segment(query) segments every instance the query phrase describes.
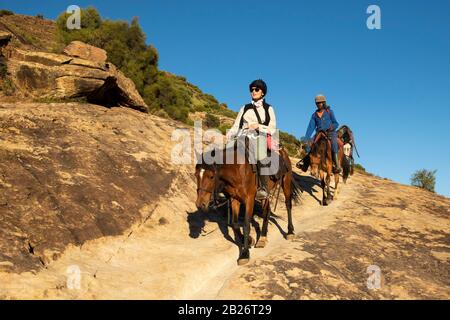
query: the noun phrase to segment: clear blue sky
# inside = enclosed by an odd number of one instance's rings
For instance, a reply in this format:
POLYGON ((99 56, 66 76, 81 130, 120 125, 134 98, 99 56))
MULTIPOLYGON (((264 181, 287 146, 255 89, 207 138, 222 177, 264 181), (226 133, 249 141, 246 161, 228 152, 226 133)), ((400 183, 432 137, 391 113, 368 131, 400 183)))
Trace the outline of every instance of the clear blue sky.
POLYGON ((347 124, 354 130, 361 158, 357 159, 369 172, 407 184, 412 173, 419 168, 437 169, 437 192, 450 197, 450 151, 448 139, 450 116, 450 0, 342 1, 264 1, 220 0, 100 1, 42 1, 0 1, 0 8, 7 8, 18 13, 34 15, 38 13, 53 19, 69 5, 74 4, 84 7, 91 4, 98 9, 103 17, 130 21, 133 16, 138 16, 149 42, 158 49, 160 56, 160 68, 183 76, 235 110, 249 100, 248 83, 255 78, 263 78, 269 85, 268 101, 276 108, 279 128, 300 137, 304 135, 309 118, 315 108, 313 98, 318 93, 325 93, 341 124, 347 124), (380 5, 382 14, 382 29, 370 31, 366 26, 366 9, 371 4, 380 5))

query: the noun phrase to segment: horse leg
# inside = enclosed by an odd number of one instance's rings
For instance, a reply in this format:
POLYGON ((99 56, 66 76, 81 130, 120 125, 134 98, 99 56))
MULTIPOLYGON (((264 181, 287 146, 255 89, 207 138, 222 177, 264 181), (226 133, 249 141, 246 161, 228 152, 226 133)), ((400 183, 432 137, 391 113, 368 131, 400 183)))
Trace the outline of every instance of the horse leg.
POLYGON ((326 177, 326 181, 327 197, 327 201, 331 201, 332 200, 330 184, 331 180, 331 174, 329 171, 326 177))
POLYGON ((323 172, 320 172, 320 176, 322 192, 323 193, 322 202, 322 206, 327 206, 328 204, 328 202, 326 196, 326 188, 325 177, 323 172))
POLYGON ((283 177, 283 178, 282 184, 283 190, 288 217, 288 231, 286 237, 287 240, 293 240, 295 234, 294 232, 294 228, 292 220, 292 189, 291 191, 292 184, 291 186, 292 180, 291 182, 292 177, 288 175, 287 175, 283 177))
POLYGON ((256 242, 255 248, 263 248, 266 246, 267 242, 268 223, 270 215, 271 212, 269 199, 266 199, 263 206, 263 223, 260 236, 257 243, 256 242))
POLYGON ((232 227, 234 234, 235 238, 235 242, 241 249, 243 241, 243 237, 241 233, 238 221, 240 208, 240 202, 237 200, 233 199, 231 200, 232 216, 232 227))
POLYGON ((333 200, 337 200, 338 198, 339 188, 338 190, 339 182, 339 175, 337 174, 334 175, 335 184, 335 188, 333 198, 333 200))
POLYGON ((254 199, 254 197, 250 198, 251 197, 247 197, 246 202, 246 208, 244 224, 244 246, 242 251, 238 260, 238 265, 242 265, 248 263, 250 258, 250 222, 253 217, 254 199))

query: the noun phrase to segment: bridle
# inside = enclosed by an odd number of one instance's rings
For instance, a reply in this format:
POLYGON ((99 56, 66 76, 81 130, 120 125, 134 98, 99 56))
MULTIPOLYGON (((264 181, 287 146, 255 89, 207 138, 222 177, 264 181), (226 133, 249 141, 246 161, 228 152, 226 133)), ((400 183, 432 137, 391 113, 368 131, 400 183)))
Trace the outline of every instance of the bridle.
MULTIPOLYGON (((197 194, 200 190, 201 191, 211 194, 211 198, 209 204, 213 203, 217 205, 216 188, 218 180, 218 175, 217 168, 216 164, 213 164, 214 172, 214 187, 210 190, 200 187, 197 188, 197 194)), ((203 180, 203 177, 202 178, 203 180)))
POLYGON ((201 191, 212 194, 214 193, 214 190, 208 190, 204 188, 197 188, 197 192, 200 191, 201 191))

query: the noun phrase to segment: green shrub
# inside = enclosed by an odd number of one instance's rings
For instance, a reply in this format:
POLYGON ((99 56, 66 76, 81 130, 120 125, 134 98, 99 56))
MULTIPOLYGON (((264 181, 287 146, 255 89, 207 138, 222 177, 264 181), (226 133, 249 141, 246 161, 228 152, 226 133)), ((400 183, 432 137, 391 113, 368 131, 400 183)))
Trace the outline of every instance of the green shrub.
POLYGON ((290 156, 294 157, 298 157, 302 155, 302 143, 294 136, 283 131, 279 131, 279 136, 280 142, 284 148, 285 148, 289 155, 290 156))
POLYGON ((7 77, 7 76, 0 80, 0 89, 6 96, 10 96, 14 94, 15 92, 15 87, 12 81, 9 77, 7 77))
POLYGON ((225 116, 231 118, 236 118, 238 113, 230 109, 221 108, 213 111, 216 113, 216 114, 225 116))
POLYGON ((220 132, 224 135, 226 135, 228 129, 229 130, 230 128, 231 127, 224 124, 222 126, 221 124, 218 128, 220 132))
POLYGON ((10 15, 14 15, 14 13, 12 11, 4 9, 1 9, 0 12, 0 17, 3 16, 10 15))
POLYGON ((218 128, 220 125, 220 119, 216 116, 210 113, 207 113, 205 117, 205 125, 209 128, 218 128))
MULTIPOLYGON (((148 106, 151 113, 164 117, 168 117, 189 124, 193 124, 189 117, 190 112, 200 111, 210 113, 209 126, 217 128, 221 125, 218 117, 213 115, 220 115, 235 118, 237 113, 229 109, 226 104, 220 104, 214 96, 204 93, 196 86, 188 82, 186 78, 158 70, 158 52, 154 47, 146 44, 146 37, 141 28, 137 18, 133 18, 131 23, 124 21, 116 21, 103 19, 95 8, 91 6, 81 10, 81 29, 67 30, 66 22, 70 14, 65 12, 58 17, 56 22, 59 40, 58 48, 62 48, 72 41, 77 40, 105 49, 108 56, 108 60, 118 67, 123 73, 133 81, 138 91, 148 106)), ((221 130, 227 129, 224 125, 221 130)))
POLYGON ((173 79, 165 73, 161 72, 157 76, 157 81, 151 85, 145 87, 143 98, 152 110, 162 109, 167 113, 170 118, 187 123, 190 109, 190 99, 188 94, 184 91, 179 89, 173 79))
POLYGON ((435 192, 436 173, 437 171, 436 170, 432 171, 424 169, 423 169, 415 171, 411 177, 411 184, 414 186, 427 190, 431 192, 435 192))
POLYGON ((0 64, 0 79, 2 79, 6 77, 7 73, 7 66, 4 64, 0 64))
POLYGON ((102 20, 96 9, 91 7, 81 10, 81 29, 75 29, 71 30, 67 29, 66 22, 70 14, 64 12, 58 17, 56 22, 60 41, 66 45, 72 41, 77 40, 102 48, 107 51, 108 60, 118 67, 121 71, 135 83, 137 89, 141 95, 144 95, 145 87, 152 84, 156 81, 158 56, 156 49, 145 43, 146 38, 140 26, 137 18, 133 18, 130 24, 125 21, 102 20))

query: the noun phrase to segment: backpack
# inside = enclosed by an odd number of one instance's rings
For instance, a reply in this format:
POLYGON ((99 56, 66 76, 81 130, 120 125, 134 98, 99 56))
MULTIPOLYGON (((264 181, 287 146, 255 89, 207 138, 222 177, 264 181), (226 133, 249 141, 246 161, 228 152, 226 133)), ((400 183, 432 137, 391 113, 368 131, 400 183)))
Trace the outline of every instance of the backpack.
POLYGON ((244 116, 247 111, 252 110, 253 110, 257 118, 259 124, 265 125, 267 126, 270 122, 271 119, 270 118, 269 111, 270 105, 263 101, 263 107, 265 111, 265 120, 266 121, 262 122, 258 112, 257 111, 256 106, 250 103, 250 104, 245 105, 243 113, 240 120, 239 129, 242 129, 244 121, 244 116))
MULTIPOLYGON (((257 118, 259 124, 267 126, 270 122, 269 108, 272 107, 264 101, 263 102, 263 107, 265 111, 265 120, 266 121, 262 122, 258 112, 257 111, 256 106, 250 103, 250 104, 245 105, 243 113, 240 120, 239 129, 242 129, 243 125, 244 117, 245 113, 249 110, 253 110, 254 111, 257 118)), ((273 140, 271 135, 267 133, 267 149, 272 150, 278 150, 280 146, 277 142, 278 141, 273 140)))

